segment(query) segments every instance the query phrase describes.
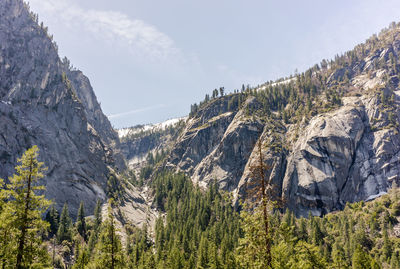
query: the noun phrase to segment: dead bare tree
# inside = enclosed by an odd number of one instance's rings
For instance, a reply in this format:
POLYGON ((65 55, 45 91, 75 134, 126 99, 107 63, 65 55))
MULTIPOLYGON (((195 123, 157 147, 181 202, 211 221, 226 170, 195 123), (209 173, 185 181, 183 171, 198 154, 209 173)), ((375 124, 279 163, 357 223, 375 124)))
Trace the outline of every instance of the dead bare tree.
POLYGON ((270 206, 278 206, 278 207, 283 205, 283 200, 276 194, 270 177, 271 173, 266 173, 273 168, 272 166, 266 163, 263 156, 262 149, 262 141, 261 136, 258 140, 256 147, 258 155, 255 164, 250 166, 251 176, 251 182, 247 184, 246 190, 248 197, 252 197, 254 202, 262 207, 263 222, 263 226, 265 234, 265 238, 266 258, 267 266, 271 266, 272 257, 271 254, 271 233, 269 225, 269 212, 268 210, 270 206))

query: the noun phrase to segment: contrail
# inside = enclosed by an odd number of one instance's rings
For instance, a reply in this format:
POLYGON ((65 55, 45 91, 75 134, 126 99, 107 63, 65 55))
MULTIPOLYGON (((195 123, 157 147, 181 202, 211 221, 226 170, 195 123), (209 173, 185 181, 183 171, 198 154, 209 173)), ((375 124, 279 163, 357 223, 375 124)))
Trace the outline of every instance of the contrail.
POLYGON ((167 106, 164 104, 159 104, 157 105, 151 106, 138 109, 128 111, 114 114, 108 115, 108 118, 118 118, 139 113, 146 111, 162 108, 167 106))

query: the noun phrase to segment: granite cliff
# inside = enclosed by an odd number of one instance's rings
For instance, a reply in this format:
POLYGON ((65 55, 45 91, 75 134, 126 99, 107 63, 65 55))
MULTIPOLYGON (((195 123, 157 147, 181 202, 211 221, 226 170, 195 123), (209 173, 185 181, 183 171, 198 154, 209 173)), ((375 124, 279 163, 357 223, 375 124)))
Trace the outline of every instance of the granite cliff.
POLYGON ((68 59, 61 61, 58 55, 57 47, 47 32, 46 28, 38 25, 36 15, 30 12, 28 7, 21 0, 1 0, 0 5, 0 170, 0 177, 6 178, 12 174, 16 160, 25 150, 33 145, 38 145, 41 159, 48 168, 44 183, 46 187, 46 196, 55 201, 59 209, 65 202, 69 205, 72 215, 76 214, 80 201, 84 202, 88 213, 92 212, 97 199, 105 200, 109 170, 123 170, 125 166, 124 158, 119 151, 119 139, 107 118, 102 112, 89 81, 80 71, 71 68, 68 59))
MULTIPOLYGON (((286 202, 286 206, 295 211, 297 215, 305 216, 310 212, 316 216, 344 208, 346 202, 375 199, 387 191, 394 183, 398 184, 400 179, 400 138, 399 134, 400 104, 399 76, 400 30, 399 25, 393 24, 391 26, 350 51, 330 61, 325 60, 303 73, 253 88, 243 89, 227 95, 205 99, 200 105, 195 105, 185 126, 176 140, 164 165, 170 169, 187 173, 199 185, 205 187, 213 180, 219 181, 220 188, 234 193, 235 201, 248 198, 247 189, 251 180, 250 167, 255 164, 258 155, 255 145, 261 139, 264 159, 272 168, 267 172, 276 194, 286 202)), ((141 137, 135 137, 137 144, 141 137)))
POLYGON ((43 182, 46 186, 46 196, 54 200, 59 208, 67 202, 74 216, 81 200, 85 202, 87 212, 92 212, 97 199, 105 200, 111 191, 113 195, 120 193, 122 214, 126 214, 128 219, 136 219, 138 224, 146 220, 152 197, 147 185, 140 186, 130 182, 132 173, 125 173, 126 161, 138 177, 139 170, 147 165, 149 153, 156 154, 162 152, 165 157, 158 165, 158 169, 166 168, 188 174, 194 182, 205 188, 213 181, 217 181, 221 189, 231 192, 236 202, 248 198, 251 179, 250 168, 256 163, 258 154, 255 146, 261 141, 264 160, 271 168, 267 173, 276 194, 285 200, 287 207, 304 216, 310 212, 316 216, 342 209, 347 202, 373 199, 385 193, 392 185, 400 182, 400 138, 399 134, 400 102, 399 77, 400 25, 394 24, 350 51, 330 61, 325 60, 304 72, 253 88, 247 87, 228 94, 218 93, 193 106, 189 117, 168 125, 141 126, 120 130, 121 143, 117 133, 103 113, 88 79, 82 72, 71 67, 68 60, 59 58, 56 45, 44 26, 38 24, 37 18, 21 0, 2 0, 0 6, 0 176, 5 179, 12 174, 17 157, 32 145, 38 145, 41 151, 40 157, 49 170, 43 182), (110 175, 120 183, 124 191, 110 189, 110 175))

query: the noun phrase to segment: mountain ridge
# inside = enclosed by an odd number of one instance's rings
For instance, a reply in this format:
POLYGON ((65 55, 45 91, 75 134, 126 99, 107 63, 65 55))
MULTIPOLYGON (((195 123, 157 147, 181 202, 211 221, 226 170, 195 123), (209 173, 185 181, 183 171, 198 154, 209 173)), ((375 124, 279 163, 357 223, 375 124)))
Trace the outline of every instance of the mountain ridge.
POLYGON ((399 111, 400 97, 398 88, 400 67, 397 61, 400 50, 400 34, 399 25, 393 23, 378 35, 374 35, 364 43, 330 61, 325 60, 306 71, 282 81, 266 83, 256 88, 243 88, 239 91, 218 97, 218 92, 211 97, 207 95, 203 102, 193 105, 185 127, 176 140, 164 165, 170 169, 185 172, 197 183, 204 187, 214 180, 218 181, 222 189, 233 192, 236 201, 242 198, 246 199, 246 189, 251 180, 250 169, 256 159, 257 153, 254 148, 258 139, 262 139, 264 159, 272 168, 268 173, 278 195, 287 201, 287 206, 299 215, 307 216, 309 211, 316 215, 323 215, 328 212, 343 209, 346 202, 356 202, 387 191, 393 182, 399 183, 400 165, 398 158, 400 147, 398 136, 400 115, 399 111))
POLYGON ((142 179, 148 185, 149 173, 165 168, 186 173, 196 184, 205 187, 216 180, 221 189, 233 193, 236 205, 240 199, 249 199, 247 192, 252 180, 250 170, 257 158, 256 144, 260 140, 263 146, 264 161, 272 167, 267 173, 276 192, 296 214, 305 216, 309 212, 320 215, 343 208, 346 203, 364 200, 387 191, 393 182, 399 183, 399 111, 400 98, 398 54, 400 50, 400 25, 393 24, 378 35, 374 35, 364 43, 330 61, 324 60, 303 73, 253 88, 249 87, 224 95, 224 89, 216 90, 199 104, 192 105, 188 118, 160 128, 153 126, 126 130, 131 134, 120 138, 103 113, 88 79, 81 71, 72 68, 68 60, 59 58, 56 45, 47 32, 47 28, 38 24, 38 19, 21 0, 4 0, 0 6, 1 49, 0 60, 0 104, 2 135, 0 142, 0 175, 6 178, 11 175, 17 156, 34 143, 44 152, 42 157, 49 169, 46 181, 47 195, 56 201, 58 208, 65 202, 69 203, 73 212, 77 210, 80 200, 87 202, 88 212, 92 212, 96 199, 105 200, 113 190, 109 181, 110 174, 129 190, 132 197, 140 196, 139 190, 122 181, 130 176, 125 170, 125 160, 134 170, 133 175, 142 179), (149 163, 164 158, 156 170, 149 163))
POLYGON ((107 180, 110 167, 121 170, 125 169, 125 162, 119 151, 119 140, 109 121, 102 112, 89 81, 80 71, 71 69, 68 60, 61 61, 58 55, 57 47, 47 32, 47 28, 38 24, 37 16, 29 11, 29 6, 21 0, 5 0, 0 2, 0 100, 0 119, 1 130, 0 153, 1 159, 0 176, 6 178, 12 175, 17 156, 33 145, 39 145, 41 159, 49 169, 44 180, 46 187, 46 197, 54 200, 59 210, 65 202, 69 204, 72 215, 76 214, 80 201, 84 202, 88 212, 93 212, 97 199, 105 200, 107 196, 107 180))

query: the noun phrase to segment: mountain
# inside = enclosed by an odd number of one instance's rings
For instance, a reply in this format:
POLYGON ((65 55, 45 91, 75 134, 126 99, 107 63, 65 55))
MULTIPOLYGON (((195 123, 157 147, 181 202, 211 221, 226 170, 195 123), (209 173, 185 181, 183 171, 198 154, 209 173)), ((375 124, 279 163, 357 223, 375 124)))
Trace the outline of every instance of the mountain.
POLYGON ((138 126, 115 131, 103 113, 88 79, 82 72, 72 67, 67 58, 60 60, 55 43, 43 25, 39 25, 37 16, 29 11, 29 7, 21 0, 5 0, 0 3, 0 129, 0 176, 6 178, 12 175, 17 157, 32 145, 39 145, 41 159, 49 169, 44 180, 46 187, 46 196, 56 202, 58 209, 67 202, 74 216, 81 201, 85 201, 87 212, 92 212, 97 199, 104 200, 109 196, 121 195, 123 211, 132 218, 145 219, 148 204, 152 204, 151 175, 165 168, 186 173, 193 182, 204 188, 217 180, 220 188, 232 193, 236 204, 241 199, 252 198, 249 191, 252 185, 251 169, 258 161, 258 141, 262 144, 263 159, 270 168, 268 174, 275 197, 284 200, 287 207, 303 217, 308 214, 323 215, 332 211, 343 209, 346 203, 372 199, 386 193, 393 183, 399 183, 400 166, 399 109, 400 100, 398 55, 400 51, 400 27, 395 23, 352 50, 332 60, 325 60, 304 72, 253 88, 246 87, 224 95, 223 87, 193 106, 188 118, 174 119, 161 124, 138 126), (125 174, 126 162, 133 171, 125 174), (131 210, 138 207, 140 213, 131 210))
MULTIPOLYGON (((186 123, 175 140, 163 165, 174 171, 183 171, 196 183, 205 188, 216 179, 222 189, 233 193, 236 203, 241 198, 248 199, 252 185, 251 168, 258 160, 258 150, 256 146, 260 139, 265 163, 271 167, 268 172, 276 197, 285 201, 286 206, 298 215, 305 216, 309 213, 320 216, 332 211, 343 209, 346 203, 373 199, 387 192, 393 183, 400 181, 400 138, 399 134, 400 106, 399 78, 400 26, 394 23, 378 35, 374 35, 364 43, 330 61, 326 59, 303 73, 253 88, 248 87, 220 97, 214 90, 212 99, 208 96, 199 104, 195 104, 186 123)), ((138 145, 148 137, 138 135, 130 141, 138 145)), ((134 159, 139 153, 127 150, 124 155, 134 159)), ((142 157, 151 149, 140 152, 142 157)), ((156 149, 162 142, 151 146, 156 149)))
POLYGON ((1 0, 0 5, 0 162, 0 177, 6 178, 12 175, 18 157, 29 147, 36 144, 40 149, 40 158, 48 168, 44 183, 46 187, 46 196, 55 201, 59 210, 64 203, 68 203, 71 213, 75 215, 82 200, 85 204, 86 211, 91 214, 98 199, 105 200, 107 196, 107 182, 110 171, 121 171, 125 169, 125 162, 120 150, 118 136, 102 111, 88 79, 82 72, 71 67, 67 59, 61 61, 58 55, 57 46, 49 35, 46 27, 38 25, 37 16, 29 11, 29 7, 21 0, 1 0))
POLYGON ((393 23, 379 34, 333 60, 325 60, 302 73, 293 75, 252 88, 248 86, 225 94, 224 88, 216 89, 198 104, 193 104, 188 116, 159 123, 114 130, 101 109, 89 80, 82 72, 73 67, 67 58, 60 60, 56 44, 38 18, 22 0, 0 0, 0 177, 5 179, 7 186, 0 179, 0 265, 4 267, 104 268, 331 268, 399 268, 400 260, 400 84, 400 24, 393 23), (10 181, 19 157, 25 152, 24 159, 36 164, 34 145, 40 148, 39 160, 48 168, 43 177, 26 162, 17 169, 26 169, 25 174, 10 181), (254 171, 258 167, 266 167, 268 199, 261 203, 255 193, 263 189, 254 171), (60 214, 41 197, 42 188, 32 187, 31 182, 45 187, 44 195, 53 201, 60 214), (84 218, 95 210, 94 217, 84 218))
POLYGON ((176 140, 177 136, 184 125, 187 117, 182 117, 180 118, 176 118, 155 124, 139 125, 132 127, 119 129, 117 130, 121 143, 122 152, 126 158, 131 167, 136 166, 140 167, 143 163, 150 152, 155 153, 168 148, 176 140))

